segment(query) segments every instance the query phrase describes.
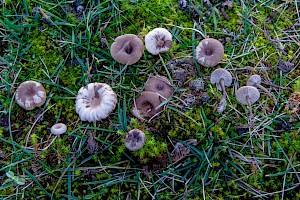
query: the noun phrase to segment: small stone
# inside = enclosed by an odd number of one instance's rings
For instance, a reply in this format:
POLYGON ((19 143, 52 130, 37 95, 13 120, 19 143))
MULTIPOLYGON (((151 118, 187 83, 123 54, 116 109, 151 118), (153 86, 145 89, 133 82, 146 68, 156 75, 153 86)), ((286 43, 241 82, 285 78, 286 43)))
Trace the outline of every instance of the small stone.
POLYGON ((78 14, 82 14, 84 10, 84 7, 81 5, 80 5, 76 7, 76 10, 78 14))
POLYGON ((179 9, 184 10, 188 8, 188 4, 187 0, 180 0, 178 4, 179 9))
POLYGON ((291 71, 293 68, 294 70, 295 65, 293 63, 284 61, 282 60, 280 60, 278 64, 277 68, 283 72, 286 72, 284 73, 291 71))
POLYGON ((191 90, 196 90, 194 91, 198 92, 203 89, 204 89, 204 82, 202 78, 199 78, 191 82, 189 87, 190 87, 191 90))
POLYGON ((190 107, 194 105, 195 105, 196 101, 196 97, 192 94, 188 94, 186 98, 184 100, 185 104, 186 102, 186 107, 190 107))
POLYGON ((229 1, 225 1, 222 5, 225 9, 226 7, 226 5, 228 9, 232 9, 233 7, 233 2, 228 0, 229 1))
POLYGON ((35 16, 35 15, 40 13, 39 10, 39 8, 38 7, 34 7, 32 10, 32 15, 35 16))
POLYGON ((208 101, 210 98, 210 96, 206 93, 204 92, 200 94, 200 98, 202 102, 208 102, 208 101))

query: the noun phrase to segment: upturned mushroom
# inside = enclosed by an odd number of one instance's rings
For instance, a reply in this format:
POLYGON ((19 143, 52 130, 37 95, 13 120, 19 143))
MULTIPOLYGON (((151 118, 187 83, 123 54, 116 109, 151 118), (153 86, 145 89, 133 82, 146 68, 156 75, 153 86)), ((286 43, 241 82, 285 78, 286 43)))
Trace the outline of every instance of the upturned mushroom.
POLYGON ((227 69, 220 68, 213 71, 210 77, 210 81, 212 84, 216 84, 216 87, 221 91, 223 95, 218 107, 218 113, 222 113, 225 110, 226 106, 226 97, 227 99, 226 87, 229 87, 232 83, 232 76, 229 71, 225 70, 227 69))
POLYGON ((151 31, 145 36, 145 44, 147 51, 153 55, 157 55, 160 53, 164 53, 168 51, 172 46, 172 35, 167 29, 163 28, 156 28, 151 31))
POLYGON ((164 76, 160 76, 156 75, 158 76, 153 76, 148 79, 146 83, 146 85, 144 89, 146 91, 156 92, 164 98, 165 99, 161 99, 163 102, 163 100, 168 98, 172 95, 174 90, 169 80, 164 76))
POLYGON ((126 148, 131 151, 136 151, 140 149, 144 146, 146 139, 145 133, 142 131, 138 129, 134 129, 130 131, 129 131, 127 135, 126 134, 125 144, 126 148))
POLYGON ((145 120, 145 118, 148 118, 153 116, 161 111, 164 108, 160 107, 161 102, 160 97, 158 94, 159 93, 148 91, 143 91, 139 97, 135 99, 134 104, 133 102, 133 107, 132 111, 133 115, 141 120, 145 120))
POLYGON ((248 105, 249 107, 249 114, 251 120, 253 118, 252 105, 253 104, 257 101, 258 101, 260 97, 260 93, 256 87, 250 86, 242 86, 244 87, 240 87, 236 92, 236 98, 238 102, 244 105, 248 105))
POLYGON ((219 64, 221 61, 224 55, 224 48, 222 44, 222 43, 215 39, 211 38, 205 38, 207 39, 203 39, 196 48, 195 51, 197 62, 202 65, 206 67, 213 67, 219 64))
POLYGON ((117 101, 117 96, 110 86, 104 83, 91 83, 86 86, 80 89, 76 98, 76 111, 79 115, 80 119, 83 121, 87 121, 92 122, 107 118, 111 112, 115 109, 117 101))
POLYGON ((269 97, 273 99, 274 102, 277 102, 277 100, 266 88, 261 85, 261 77, 259 75, 255 74, 255 75, 250 76, 247 82, 247 85, 250 86, 254 86, 264 91, 269 97))
POLYGON ((44 88, 41 83, 34 81, 26 81, 22 83, 21 83, 17 89, 15 93, 15 97, 17 104, 26 110, 31 110, 44 104, 46 99, 46 93, 44 88))
POLYGON ((126 34, 116 38, 115 40, 112 44, 110 50, 111 55, 113 59, 120 63, 125 65, 126 64, 131 65, 137 62, 141 57, 143 53, 144 49, 144 45, 141 39, 135 35, 133 34, 126 34))
POLYGON ((67 130, 67 126, 63 123, 56 123, 58 124, 54 124, 51 128, 50 130, 52 134, 59 137, 59 135, 64 134, 67 130))

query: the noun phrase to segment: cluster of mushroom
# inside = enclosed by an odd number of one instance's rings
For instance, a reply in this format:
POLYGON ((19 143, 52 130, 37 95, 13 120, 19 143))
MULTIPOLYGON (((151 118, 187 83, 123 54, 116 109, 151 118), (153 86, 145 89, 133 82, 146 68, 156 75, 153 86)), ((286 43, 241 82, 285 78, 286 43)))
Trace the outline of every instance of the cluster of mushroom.
MULTIPOLYGON (((16 103, 21 107, 26 110, 32 110, 43 105, 45 103, 46 99, 46 93, 45 89, 42 84, 36 81, 26 81, 20 84, 17 89, 15 93, 15 95, 16 103)), ((64 133, 68 130, 67 129, 66 125, 62 123, 57 123, 51 127, 51 133, 59 137, 59 135, 64 133)))
MULTIPOLYGON (((223 57, 224 53, 224 48, 222 44, 218 40, 210 38, 206 38, 200 42, 195 51, 197 62, 202 65, 206 67, 213 67, 220 63, 223 57)), ((258 75, 253 75, 249 77, 247 82, 247 86, 243 86, 236 91, 236 97, 237 101, 244 105, 249 105, 249 114, 251 119, 253 116, 251 105, 255 103, 259 99, 260 93, 257 88, 262 89, 267 95, 273 99, 275 103, 277 102, 276 98, 264 87, 261 84, 261 77, 258 75)), ((222 113, 226 107, 226 98, 227 94, 225 88, 232 84, 232 76, 229 71, 224 69, 220 68, 213 71, 210 78, 211 83, 216 84, 217 88, 223 92, 222 98, 217 109, 218 113, 222 113)))
POLYGON ((147 81, 144 90, 139 97, 136 98, 133 104, 133 108, 132 112, 134 116, 138 118, 142 121, 155 115, 163 110, 163 108, 161 105, 162 102, 167 99, 173 94, 174 90, 170 82, 166 77, 156 75, 158 76, 151 76, 147 81))
POLYGON ((258 88, 264 91, 267 95, 268 96, 272 98, 275 103, 277 103, 277 101, 275 97, 264 87, 261 84, 261 78, 259 75, 255 74, 255 75, 250 76, 247 82, 247 86, 240 87, 236 92, 236 98, 241 104, 250 106, 249 107, 249 118, 251 119, 253 118, 252 105, 253 104, 257 101, 258 101, 260 97, 260 93, 258 89, 256 88, 258 88))
MULTIPOLYGON (((132 65, 138 61, 141 57, 144 51, 144 45, 142 40, 137 36, 133 34, 126 34, 116 38, 112 44, 110 49, 111 55, 116 61, 122 64, 132 65)), ((172 35, 167 29, 163 28, 156 28, 151 31, 145 36, 145 44, 147 51, 153 55, 157 55, 161 53, 167 52, 172 46, 172 35)))

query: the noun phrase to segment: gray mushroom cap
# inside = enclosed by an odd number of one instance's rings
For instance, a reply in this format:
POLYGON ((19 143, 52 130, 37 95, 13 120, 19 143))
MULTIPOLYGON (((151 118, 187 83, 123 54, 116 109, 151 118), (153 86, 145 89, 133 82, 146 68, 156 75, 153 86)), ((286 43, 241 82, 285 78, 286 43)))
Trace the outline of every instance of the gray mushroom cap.
POLYGON ((248 86, 252 86, 256 84, 260 85, 261 83, 261 77, 258 75, 253 75, 251 76, 250 76, 247 82, 247 83, 248 86))
POLYGON ((255 102, 259 100, 260 96, 260 93, 256 87, 250 86, 242 86, 244 87, 240 87, 236 92, 236 97, 237 101, 244 105, 248 105, 247 98, 248 96, 250 105, 254 104, 255 102))
POLYGON ((63 123, 56 123, 58 124, 54 124, 51 128, 51 130, 50 128, 52 134, 57 135, 64 134, 67 130, 67 126, 63 123))
POLYGON ((126 34, 116 38, 114 42, 112 44, 110 50, 112 57, 118 62, 125 65, 126 64, 131 65, 137 62, 141 57, 143 53, 144 49, 144 45, 141 39, 136 36, 137 35, 131 34, 126 34))
POLYGON ((216 86, 219 90, 223 91, 222 90, 220 83, 221 79, 225 80, 224 81, 225 88, 226 87, 227 87, 231 85, 232 83, 232 76, 229 71, 225 70, 227 69, 220 68, 215 70, 214 70, 211 75, 210 77, 210 81, 212 84, 216 84, 216 86))
POLYGON ((145 133, 142 131, 138 129, 134 129, 130 131, 129 131, 127 135, 126 134, 125 144, 126 148, 130 150, 131 151, 136 151, 140 149, 144 146, 146 139, 145 133))
POLYGON ((15 97, 17 104, 26 110, 31 110, 44 104, 46 99, 46 93, 44 88, 41 83, 34 81, 26 81, 22 83, 21 83, 17 89, 15 95, 15 97))
POLYGON ((202 65, 206 67, 213 67, 220 63, 224 55, 224 48, 222 44, 222 43, 215 39, 211 38, 207 38, 203 40, 202 40, 196 48, 195 51, 197 62, 202 65))

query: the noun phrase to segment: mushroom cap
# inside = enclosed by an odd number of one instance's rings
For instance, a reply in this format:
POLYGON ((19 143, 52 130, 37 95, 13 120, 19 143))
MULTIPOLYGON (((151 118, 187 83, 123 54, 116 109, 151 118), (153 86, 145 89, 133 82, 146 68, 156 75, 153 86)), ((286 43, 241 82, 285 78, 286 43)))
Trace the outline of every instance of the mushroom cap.
POLYGON ((51 130, 50 128, 52 134, 57 135, 64 134, 67 130, 67 126, 63 123, 56 123, 58 124, 54 124, 51 128, 51 130))
POLYGON ((137 62, 141 57, 143 53, 144 49, 144 45, 141 39, 135 35, 133 34, 124 34, 126 35, 118 36, 112 44, 110 50, 111 56, 112 54, 113 59, 120 63, 125 65, 126 64, 131 65, 137 62))
POLYGON ((260 85, 261 83, 261 77, 260 76, 255 74, 255 75, 250 76, 247 82, 247 85, 250 86, 254 86, 256 84, 260 85))
POLYGON ((146 83, 146 85, 144 89, 146 91, 156 92, 165 98, 169 98, 173 93, 174 90, 170 82, 167 77, 163 76, 160 76, 159 75, 150 77, 149 78, 146 83))
POLYGON ((133 105, 133 109, 132 111, 134 116, 142 120, 144 120, 144 118, 151 117, 158 113, 158 112, 162 111, 163 108, 158 106, 162 103, 161 102, 160 97, 158 93, 149 91, 143 91, 139 97, 135 99, 135 103, 133 105))
POLYGON ((22 83, 21 83, 17 89, 15 94, 15 98, 18 105, 22 107, 23 109, 27 110, 31 110, 44 104, 46 99, 46 93, 44 88, 41 83, 34 81, 26 81, 22 83))
POLYGON ((145 36, 145 44, 147 51, 153 55, 157 55, 160 53, 164 53, 168 51, 172 46, 172 35, 167 29, 163 28, 156 28, 151 31, 145 36))
POLYGON ((226 71, 228 70, 221 68, 217 68, 219 69, 214 70, 211 75, 210 77, 210 81, 212 84, 216 84, 216 86, 219 90, 223 91, 222 90, 220 83, 221 79, 225 80, 224 81, 225 88, 226 87, 227 87, 231 85, 232 83, 232 76, 229 71, 226 71))
POLYGON ((247 95, 249 97, 250 105, 254 104, 260 97, 260 93, 256 87, 250 86, 242 86, 244 87, 240 87, 236 92, 236 97, 237 101, 244 105, 248 105, 247 99, 247 95))
POLYGON ((138 129, 134 129, 130 131, 129 131, 127 135, 126 134, 125 144, 126 148, 130 150, 131 151, 136 151, 140 149, 144 146, 146 139, 145 133, 142 131, 138 129))
POLYGON ((205 38, 207 39, 203 39, 196 48, 195 51, 197 62, 202 65, 206 67, 213 67, 220 63, 223 57, 224 53, 224 48, 221 42, 215 39, 211 38, 205 38))
POLYGON ((86 86, 85 86, 80 89, 76 98, 76 113, 78 113, 81 120, 83 121, 87 121, 92 122, 107 118, 111 112, 115 109, 117 101, 117 96, 110 86, 104 83, 91 83, 86 86))

